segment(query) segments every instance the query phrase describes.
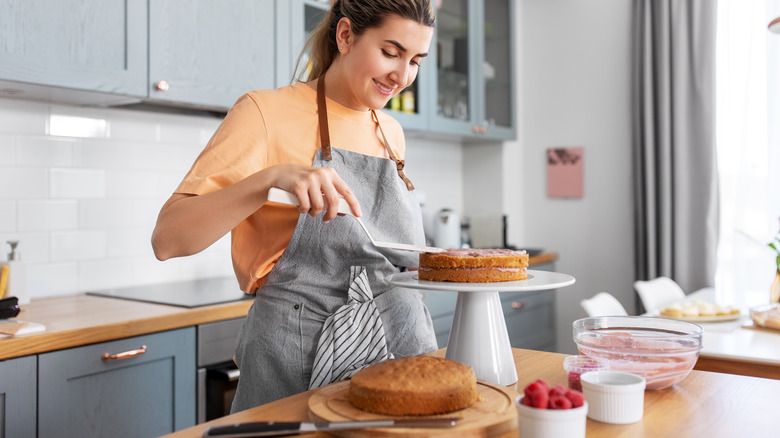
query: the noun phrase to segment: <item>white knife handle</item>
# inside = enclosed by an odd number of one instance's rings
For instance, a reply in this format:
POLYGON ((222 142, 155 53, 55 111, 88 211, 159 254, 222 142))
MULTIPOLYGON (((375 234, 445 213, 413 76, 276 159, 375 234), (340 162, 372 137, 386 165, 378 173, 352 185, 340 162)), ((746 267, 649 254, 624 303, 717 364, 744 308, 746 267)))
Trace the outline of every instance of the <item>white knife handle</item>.
MULTIPOLYGON (((301 204, 298 199, 294 194, 275 187, 269 188, 268 197, 268 201, 297 206, 301 204)), ((339 202, 338 213, 350 215, 354 216, 350 207, 344 198, 340 198, 339 202)))

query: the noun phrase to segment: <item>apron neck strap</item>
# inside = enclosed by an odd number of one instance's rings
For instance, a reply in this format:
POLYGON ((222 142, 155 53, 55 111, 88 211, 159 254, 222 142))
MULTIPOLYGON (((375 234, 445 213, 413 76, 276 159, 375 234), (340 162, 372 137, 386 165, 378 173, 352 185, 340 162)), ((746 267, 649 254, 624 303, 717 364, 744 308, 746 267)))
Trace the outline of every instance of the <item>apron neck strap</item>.
MULTIPOLYGON (((323 160, 328 161, 332 159, 330 138, 329 134, 327 110, 326 106, 324 76, 318 77, 317 92, 317 106, 322 154, 323 160)), ((395 162, 399 177, 403 180, 408 190, 410 191, 414 190, 414 186, 404 172, 405 162, 397 158, 392 150, 380 125, 376 112, 371 109, 372 119, 376 124, 382 136, 383 144, 387 152, 390 159, 395 162)))
POLYGON ((323 160, 328 161, 332 160, 330 141, 328 123, 326 103, 324 85, 324 75, 318 79, 317 90, 317 101, 318 109, 319 129, 321 141, 322 154, 323 160))

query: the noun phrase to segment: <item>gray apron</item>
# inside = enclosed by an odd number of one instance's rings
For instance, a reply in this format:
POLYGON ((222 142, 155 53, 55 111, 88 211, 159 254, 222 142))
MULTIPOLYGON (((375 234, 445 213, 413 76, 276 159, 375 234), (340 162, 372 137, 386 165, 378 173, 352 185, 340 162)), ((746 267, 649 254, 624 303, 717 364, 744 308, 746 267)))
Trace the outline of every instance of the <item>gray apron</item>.
MULTIPOLYGON (((437 346, 430 315, 418 291, 389 285, 386 277, 400 271, 399 267, 418 266, 418 253, 374 247, 353 217, 339 216, 327 224, 320 218, 301 214, 291 241, 260 289, 238 336, 236 358, 241 373, 231 412, 237 412, 348 377, 363 367, 388 358, 423 354, 435 350, 437 346), (356 342, 354 347, 344 347, 344 339, 356 342)), ((352 189, 361 205, 363 220, 376 240, 416 244, 425 244, 418 200, 409 181, 402 173, 403 163, 330 147, 323 90, 318 88, 318 109, 323 146, 315 155, 313 166, 333 167, 352 189)))

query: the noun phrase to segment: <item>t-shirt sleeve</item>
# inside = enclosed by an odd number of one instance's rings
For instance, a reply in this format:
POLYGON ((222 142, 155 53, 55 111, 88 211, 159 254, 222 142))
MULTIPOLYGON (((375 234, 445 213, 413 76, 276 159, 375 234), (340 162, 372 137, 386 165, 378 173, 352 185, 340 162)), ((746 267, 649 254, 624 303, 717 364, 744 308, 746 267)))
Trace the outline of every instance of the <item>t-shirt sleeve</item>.
POLYGON ((255 98, 249 94, 244 94, 229 111, 207 145, 198 157, 174 193, 201 195, 221 189, 242 180, 267 166, 268 136, 262 112, 255 98))

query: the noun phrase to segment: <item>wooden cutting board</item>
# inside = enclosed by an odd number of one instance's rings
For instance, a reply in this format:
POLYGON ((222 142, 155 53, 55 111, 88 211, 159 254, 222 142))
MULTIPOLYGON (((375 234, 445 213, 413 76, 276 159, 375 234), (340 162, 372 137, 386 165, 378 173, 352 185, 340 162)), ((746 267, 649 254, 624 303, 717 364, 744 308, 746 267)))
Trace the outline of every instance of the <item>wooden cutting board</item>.
MULTIPOLYGON (((514 401, 518 394, 513 389, 481 382, 478 382, 479 400, 468 408, 448 414, 429 416, 433 418, 440 417, 457 417, 461 419, 454 428, 377 428, 330 432, 331 434, 346 438, 361 437, 437 436, 466 436, 491 437, 503 435, 517 428, 517 416, 514 401)), ((341 381, 322 388, 308 399, 309 417, 314 421, 340 421, 400 418, 366 412, 351 405, 347 399, 349 381, 341 381)), ((418 416, 411 416, 408 418, 426 418, 418 416)))

